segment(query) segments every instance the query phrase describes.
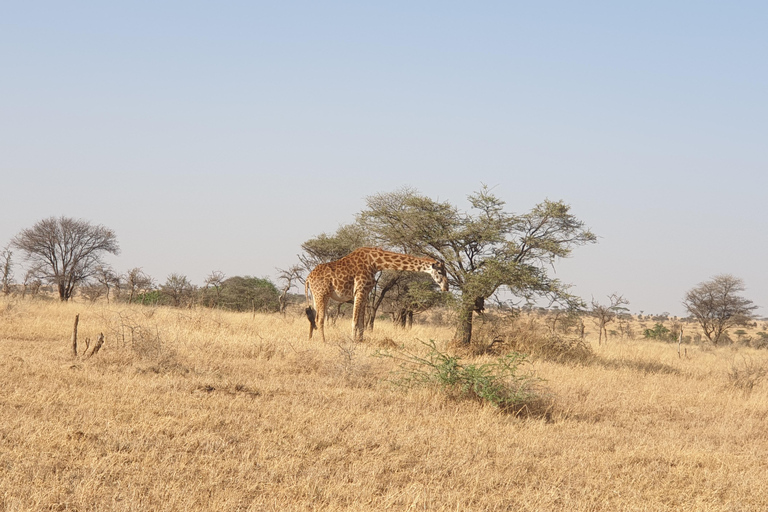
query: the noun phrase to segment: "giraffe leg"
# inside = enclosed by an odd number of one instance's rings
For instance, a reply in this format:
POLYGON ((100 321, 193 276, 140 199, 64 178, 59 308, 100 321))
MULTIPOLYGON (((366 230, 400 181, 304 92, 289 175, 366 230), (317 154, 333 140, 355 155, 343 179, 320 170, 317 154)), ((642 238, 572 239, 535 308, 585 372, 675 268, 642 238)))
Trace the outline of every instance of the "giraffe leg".
POLYGON ((328 302, 328 297, 321 297, 315 301, 316 311, 316 319, 315 317, 316 328, 318 329, 321 336, 321 340, 324 342, 326 341, 324 333, 324 324, 327 310, 328 302))
POLYGON ((365 318, 365 311, 367 294, 358 294, 355 299, 353 310, 353 336, 356 341, 362 341, 363 337, 365 318))

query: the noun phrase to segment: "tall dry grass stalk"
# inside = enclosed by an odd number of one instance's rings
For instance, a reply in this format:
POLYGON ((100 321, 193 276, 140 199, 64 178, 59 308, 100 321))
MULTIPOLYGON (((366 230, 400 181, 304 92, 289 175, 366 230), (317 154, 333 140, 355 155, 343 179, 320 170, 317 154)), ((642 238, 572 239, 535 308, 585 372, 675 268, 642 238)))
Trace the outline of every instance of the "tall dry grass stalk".
MULTIPOLYGON (((768 509, 768 489, 765 485, 768 438, 768 391, 763 380, 755 380, 747 394, 729 377, 734 361, 734 349, 689 347, 688 358, 678 358, 675 345, 643 341, 613 341, 600 348, 589 342, 594 357, 577 362, 544 357, 533 359, 534 374, 544 380, 553 402, 548 416, 520 418, 478 401, 457 400, 431 387, 402 388, 389 384, 396 363, 373 356, 378 349, 419 351, 429 339, 446 351, 451 326, 415 326, 412 331, 400 331, 383 321, 362 345, 350 342, 348 323, 328 327, 328 343, 308 342, 305 317, 240 314, 215 311, 23 301, 0 303, 0 510, 143 510, 164 511, 209 510, 381 510, 756 511, 768 509), (99 355, 86 359, 72 357, 70 339, 74 315, 79 314, 79 338, 106 336, 99 355)), ((752 368, 768 367, 765 351, 738 349, 752 368)), ((493 360, 495 354, 465 355, 475 364, 493 360)))

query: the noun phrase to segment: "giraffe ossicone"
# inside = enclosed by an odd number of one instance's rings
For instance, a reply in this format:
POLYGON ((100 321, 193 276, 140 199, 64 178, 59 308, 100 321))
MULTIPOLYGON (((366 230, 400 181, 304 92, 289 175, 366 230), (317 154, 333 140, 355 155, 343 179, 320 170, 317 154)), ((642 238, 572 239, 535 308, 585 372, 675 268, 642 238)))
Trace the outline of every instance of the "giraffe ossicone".
POLYGON ((306 314, 310 322, 309 340, 315 329, 319 330, 324 342, 324 322, 329 301, 344 302, 354 300, 353 313, 353 335, 355 340, 361 340, 363 335, 365 310, 368 296, 374 285, 376 273, 386 269, 422 272, 428 273, 444 292, 449 290, 444 262, 431 258, 414 256, 388 251, 378 248, 363 247, 338 260, 317 265, 309 274, 305 283, 305 296, 307 300, 306 314), (309 292, 313 293, 314 309, 309 306, 309 292))

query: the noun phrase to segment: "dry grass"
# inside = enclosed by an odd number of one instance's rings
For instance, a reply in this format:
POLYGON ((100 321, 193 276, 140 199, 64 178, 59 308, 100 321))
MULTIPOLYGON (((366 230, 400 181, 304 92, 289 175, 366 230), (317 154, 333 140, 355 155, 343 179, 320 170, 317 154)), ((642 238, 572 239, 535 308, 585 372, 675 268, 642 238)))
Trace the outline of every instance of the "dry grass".
MULTIPOLYGON (((537 359, 532 367, 554 397, 548 417, 519 418, 474 401, 456 401, 429 387, 402 389, 388 383, 393 361, 372 356, 378 348, 419 350, 419 340, 435 340, 443 349, 452 331, 446 327, 417 326, 410 332, 397 331, 384 321, 363 345, 350 343, 348 320, 328 329, 329 344, 306 341, 307 327, 305 318, 142 307, 26 302, 0 303, 0 510, 142 510, 165 511, 198 510, 515 510, 622 511, 643 510, 759 511, 768 509, 768 385, 759 376, 768 366, 766 350, 688 347, 688 357, 679 359, 674 345, 643 341, 610 341, 607 346, 592 345, 594 357, 580 362, 537 359), (73 318, 80 313, 80 339, 105 333, 107 340, 99 355, 87 360, 72 359, 69 343, 73 318)), ((489 361, 492 355, 477 355, 472 361, 489 361)))

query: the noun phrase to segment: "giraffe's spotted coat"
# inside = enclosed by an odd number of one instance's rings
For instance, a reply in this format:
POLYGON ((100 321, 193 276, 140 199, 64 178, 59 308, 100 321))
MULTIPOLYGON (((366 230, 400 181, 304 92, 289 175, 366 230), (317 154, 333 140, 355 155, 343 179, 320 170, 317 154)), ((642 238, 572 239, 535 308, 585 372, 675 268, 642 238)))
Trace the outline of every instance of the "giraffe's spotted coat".
POLYGON ((310 290, 314 300, 314 312, 308 308, 308 315, 310 319, 310 340, 316 326, 325 342, 324 329, 324 322, 329 301, 346 302, 354 299, 353 316, 353 334, 356 340, 362 339, 365 307, 368 296, 374 285, 374 277, 378 271, 389 269, 425 272, 430 274, 443 291, 449 290, 444 263, 435 259, 418 257, 387 251, 377 248, 361 248, 340 259, 332 262, 319 265, 308 275, 305 286, 305 293, 308 302, 310 290))

